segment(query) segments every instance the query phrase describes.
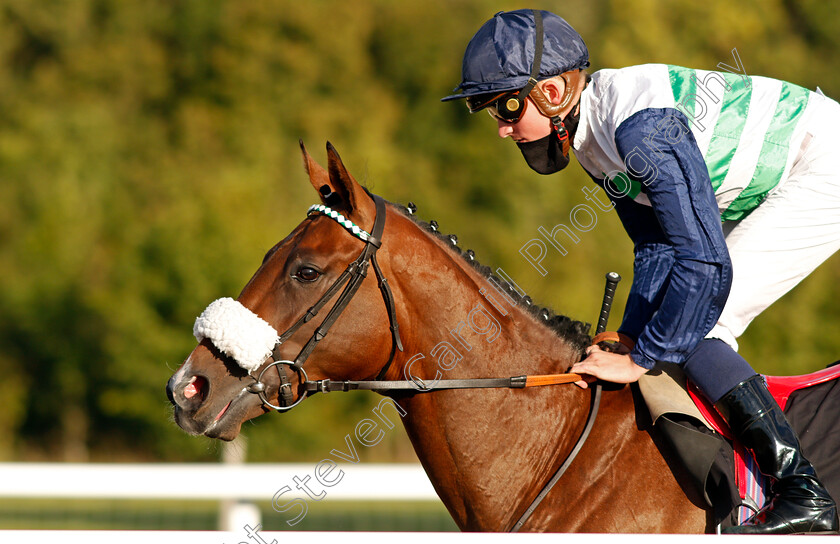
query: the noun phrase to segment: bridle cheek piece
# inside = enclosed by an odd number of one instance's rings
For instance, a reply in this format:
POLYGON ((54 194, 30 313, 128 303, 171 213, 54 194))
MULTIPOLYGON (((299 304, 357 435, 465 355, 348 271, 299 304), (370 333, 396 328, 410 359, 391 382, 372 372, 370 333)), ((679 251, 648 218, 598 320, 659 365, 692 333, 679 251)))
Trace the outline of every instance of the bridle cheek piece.
POLYGON ((387 362, 378 373, 376 380, 381 380, 393 361, 397 350, 403 350, 392 292, 376 260, 376 253, 380 246, 386 218, 385 202, 380 196, 367 192, 374 201, 376 214, 372 231, 368 233, 336 211, 322 204, 310 206, 307 216, 321 215, 330 217, 355 236, 365 242, 365 246, 360 254, 344 271, 313 306, 309 309, 283 333, 279 335, 271 354, 270 363, 264 367, 253 383, 246 387, 247 391, 258 395, 264 406, 280 412, 289 411, 303 401, 311 391, 327 391, 331 390, 323 385, 330 380, 315 382, 310 381, 303 366, 310 355, 348 305, 367 275, 368 267, 372 265, 388 314, 392 339, 392 348, 387 362), (293 361, 282 359, 279 352, 280 346, 302 326, 314 318, 342 287, 344 288, 332 308, 293 361), (262 378, 271 367, 277 367, 279 378, 278 405, 271 403, 266 396, 266 386, 262 378), (284 367, 288 367, 298 376, 298 385, 305 387, 296 401, 294 398, 293 385, 284 367))

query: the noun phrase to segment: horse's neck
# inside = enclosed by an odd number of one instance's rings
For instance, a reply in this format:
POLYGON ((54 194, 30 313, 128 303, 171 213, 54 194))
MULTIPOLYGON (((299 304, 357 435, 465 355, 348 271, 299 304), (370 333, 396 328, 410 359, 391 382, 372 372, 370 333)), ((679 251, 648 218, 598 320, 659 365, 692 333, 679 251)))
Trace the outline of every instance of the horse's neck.
MULTIPOLYGON (((473 389, 416 394, 400 400, 409 413, 404 419, 407 433, 442 499, 462 527, 493 529, 510 522, 507 518, 520 508, 511 498, 528 496, 562 460, 561 456, 571 449, 585 422, 589 395, 571 384, 514 390, 504 389, 473 389)), ((439 267, 439 282, 415 281, 401 283, 403 330, 411 331, 400 368, 411 367, 404 374, 427 379, 481 378, 565 372, 578 356, 577 351, 498 291, 476 271, 448 254, 452 261, 439 267)))
POLYGON ((423 378, 433 378, 437 371, 443 371, 448 379, 467 372, 487 372, 552 373, 565 372, 579 357, 578 351, 525 309, 522 298, 507 293, 498 280, 486 278, 461 257, 442 248, 443 243, 425 233, 419 233, 405 245, 411 248, 399 253, 395 260, 396 268, 392 273, 401 297, 399 302, 401 327, 415 333, 409 340, 417 350, 406 349, 403 355, 406 361, 419 352, 428 356, 418 368, 432 370, 432 374, 423 378))

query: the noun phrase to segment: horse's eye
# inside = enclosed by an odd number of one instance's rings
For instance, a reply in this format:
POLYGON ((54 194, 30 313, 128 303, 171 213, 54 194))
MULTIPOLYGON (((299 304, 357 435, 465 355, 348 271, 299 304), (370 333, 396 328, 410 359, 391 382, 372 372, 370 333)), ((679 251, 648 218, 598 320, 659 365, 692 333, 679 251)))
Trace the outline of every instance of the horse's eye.
POLYGON ((311 282, 316 280, 322 273, 311 267, 303 266, 295 273, 293 277, 298 280, 304 282, 311 282))

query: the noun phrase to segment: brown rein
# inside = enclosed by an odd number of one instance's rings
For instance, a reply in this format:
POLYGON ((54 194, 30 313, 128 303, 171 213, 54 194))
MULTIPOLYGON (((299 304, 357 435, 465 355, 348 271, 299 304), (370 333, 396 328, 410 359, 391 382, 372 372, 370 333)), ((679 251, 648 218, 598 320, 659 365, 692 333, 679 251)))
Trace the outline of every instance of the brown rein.
POLYGON ((438 390, 488 388, 508 388, 515 389, 539 386, 573 383, 582 379, 580 375, 572 373, 564 374, 538 375, 525 375, 506 378, 483 378, 436 380, 428 384, 418 377, 411 380, 376 380, 358 381, 348 380, 338 381, 326 379, 314 381, 305 381, 303 384, 307 392, 343 392, 357 390, 369 390, 378 392, 400 390, 412 390, 418 392, 428 392, 438 390))
MULTIPOLYGON (((518 532, 531 515, 556 484, 574 460, 586 441, 594 425, 599 410, 602 391, 602 386, 600 382, 596 382, 592 388, 593 392, 590 410, 585 426, 575 445, 562 464, 538 494, 509 532, 518 532)), ((601 310, 596 328, 596 335, 593 339, 593 345, 601 341, 612 341, 612 336, 607 336, 615 334, 621 342, 621 337, 631 340, 625 336, 618 333, 605 332, 617 285, 621 278, 616 272, 606 273, 606 283, 601 310)))
MULTIPOLYGON (((573 383, 584 379, 581 375, 574 373, 563 373, 561 374, 535 375, 524 375, 505 378, 484 378, 435 380, 429 384, 419 378, 414 377, 410 380, 345 380, 339 381, 327 379, 312 381, 306 379, 303 383, 306 392, 344 392, 356 390, 386 391, 401 390, 414 390, 420 392, 439 390, 483 388, 509 388, 514 389, 573 383)), ((601 342, 618 342, 632 349, 633 341, 623 334, 612 331, 601 331, 592 339, 592 344, 597 344, 601 342)), ((607 289, 613 292, 615 287, 608 284, 607 289)), ((612 298, 607 303, 605 294, 605 304, 611 304, 612 298)), ((607 307, 607 316, 610 311, 607 307)))

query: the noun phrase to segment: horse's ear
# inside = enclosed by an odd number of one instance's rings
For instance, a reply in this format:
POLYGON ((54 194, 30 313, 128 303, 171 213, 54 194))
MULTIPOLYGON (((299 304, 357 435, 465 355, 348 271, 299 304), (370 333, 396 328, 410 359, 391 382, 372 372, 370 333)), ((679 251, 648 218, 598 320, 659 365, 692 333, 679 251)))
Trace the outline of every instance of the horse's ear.
POLYGON ((372 213, 371 217, 375 216, 372 200, 357 181, 347 171, 337 151, 331 143, 327 141, 328 166, 330 185, 342 202, 341 207, 349 214, 359 214, 366 217, 372 213))
POLYGON ((326 203, 327 196, 335 192, 335 188, 331 184, 327 171, 310 156, 306 149, 302 140, 299 141, 303 159, 304 168, 309 177, 311 183, 321 198, 322 202, 326 203))

